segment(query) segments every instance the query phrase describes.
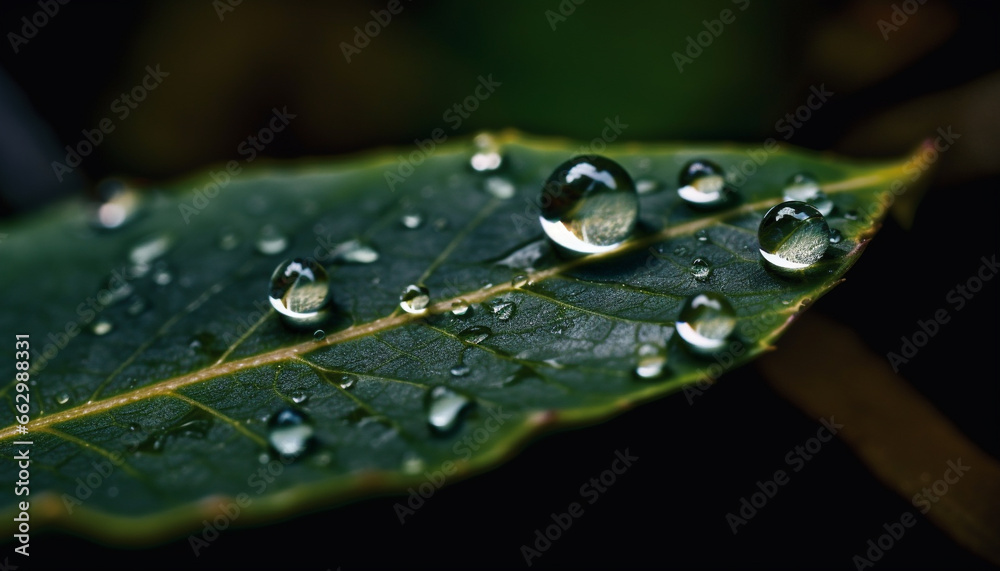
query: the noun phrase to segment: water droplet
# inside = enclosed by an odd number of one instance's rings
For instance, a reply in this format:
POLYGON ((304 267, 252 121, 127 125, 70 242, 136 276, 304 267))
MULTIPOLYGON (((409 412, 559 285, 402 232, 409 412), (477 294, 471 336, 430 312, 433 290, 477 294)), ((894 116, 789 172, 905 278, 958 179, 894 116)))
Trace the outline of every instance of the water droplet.
POLYGON ((220 233, 217 243, 219 248, 225 251, 230 251, 236 248, 240 243, 240 239, 237 233, 230 228, 224 228, 220 233))
POLYGON ((268 464, 271 460, 270 455, 265 452, 258 455, 258 462, 263 465, 268 464))
POLYGON ((346 374, 341 377, 339 384, 340 388, 347 390, 351 388, 356 384, 357 378, 352 375, 346 374))
POLYGON ((141 268, 140 272, 144 275, 148 270, 150 265, 154 261, 168 252, 174 240, 169 235, 163 234, 148 237, 136 244, 129 252, 129 261, 132 266, 141 268))
POLYGON ((529 280, 528 276, 524 274, 519 274, 513 278, 511 283, 513 288, 519 288, 523 287, 527 285, 529 280))
POLYGON ((636 180, 636 189, 639 194, 647 194, 653 192, 659 188, 659 183, 652 179, 645 178, 636 180))
POLYGON ((412 284, 406 287, 400 297, 400 306, 405 312, 419 314, 425 311, 430 302, 430 291, 425 287, 412 284))
POLYGON ((725 346, 728 338, 736 327, 736 314, 731 304, 721 294, 711 293, 701 293, 688 299, 682 309, 676 323, 676 330, 678 334, 695 353, 711 354, 725 346))
POLYGON ((436 386, 428 394, 426 404, 428 419, 428 423, 433 431, 437 433, 446 433, 452 430, 457 426, 462 414, 472 403, 469 399, 444 386, 436 386))
POLYGON ((56 398, 56 402, 61 405, 66 404, 70 400, 70 396, 68 392, 60 392, 56 398))
POLYGON ((782 203, 772 207, 764 216, 757 231, 761 254, 770 267, 780 272, 800 270, 806 268, 820 260, 829 246, 829 228, 823 215, 815 208, 803 202, 792 201, 782 203))
POLYGON ((858 212, 855 210, 852 210, 845 212, 845 218, 849 220, 856 220, 860 217, 859 216, 858 212))
POLYGON ((700 242, 708 242, 708 234, 707 229, 702 228, 695 232, 696 239, 700 242))
POLYGON ((166 266, 162 266, 155 269, 152 275, 152 279, 155 284, 162 286, 167 285, 173 281, 173 276, 166 266))
POLYGON ((142 430, 142 428, 141 424, 133 422, 128 425, 128 430, 131 432, 138 432, 142 430))
POLYGON ((459 334, 459 338, 465 342, 472 344, 478 344, 486 340, 493 333, 491 329, 485 326, 479 325, 462 330, 459 334))
POLYGON ((829 240, 831 244, 839 244, 842 240, 842 233, 836 229, 832 229, 830 232, 829 240))
POLYGON ((516 308, 514 302, 501 300, 498 299, 491 302, 491 310, 494 316, 501 321, 508 321, 513 315, 516 308))
POLYGON ((325 331, 321 329, 317 329, 314 333, 313 336, 315 340, 320 341, 324 339, 326 335, 325 331))
POLYGON ((562 164, 550 175, 543 188, 540 201, 542 207, 541 224, 548 237, 557 244, 573 252, 586 253, 604 252, 614 249, 631 236, 638 218, 638 198, 633 181, 626 171, 617 163, 605 157, 591 155, 576 157, 562 164))
POLYGON ((471 368, 467 365, 460 363, 451 368, 450 372, 452 376, 459 377, 463 377, 469 374, 471 368))
POLYGON ((688 253, 688 248, 684 246, 678 246, 673 250, 673 254, 678 256, 682 256, 688 253))
POLYGON ((523 270, 532 271, 535 263, 545 254, 545 250, 548 244, 543 240, 539 240, 518 248, 503 258, 495 262, 496 264, 518 270, 523 270))
POLYGON ((420 227, 423 223, 423 217, 420 213, 411 212, 403 215, 400 220, 403 227, 407 229, 416 229, 420 227))
POLYGON ((311 423, 304 414, 294 409, 286 408, 275 414, 268 422, 268 440, 275 452, 282 456, 290 456, 295 457, 304 453, 311 444, 314 433, 314 429, 311 423))
POLYGON ((452 314, 456 316, 465 316, 468 312, 470 308, 469 304, 463 300, 460 299, 452 303, 451 310, 452 314))
POLYGON ((259 231, 255 244, 256 250, 263 255, 275 255, 284 251, 288 246, 288 239, 274 224, 265 224, 259 231))
POLYGON ((512 182, 506 178, 498 176, 491 176, 485 180, 484 185, 487 192, 496 198, 505 200, 513 197, 516 192, 516 188, 512 182))
POLYGON ((709 263, 702 258, 697 258, 692 261, 690 268, 691 273, 694 278, 700 281, 704 281, 708 279, 711 273, 711 267, 709 263))
POLYGON ((693 160, 684 165, 679 176, 679 186, 677 193, 689 206, 700 209, 713 209, 726 205, 733 196, 734 192, 727 187, 723 170, 719 165, 707 160, 693 160))
POLYGON ((825 216, 828 216, 833 209, 833 202, 820 188, 818 181, 811 175, 807 173, 799 173, 792 176, 787 182, 783 192, 783 197, 785 201, 795 201, 804 202, 813 206, 825 216))
POLYGON ((356 239, 353 239, 338 245, 334 247, 331 253, 334 260, 347 263, 368 264, 373 263, 379 259, 380 254, 373 246, 364 243, 356 239))
POLYGON ((140 194, 135 190, 129 187, 125 182, 118 179, 108 179, 98 184, 96 191, 101 202, 96 208, 92 216, 92 225, 97 228, 107 230, 119 228, 136 217, 140 209, 141 199, 140 194))
POLYGON ((478 172, 488 172, 497 170, 502 164, 503 158, 498 144, 492 136, 486 133, 481 133, 475 137, 473 141, 476 148, 476 151, 470 159, 470 164, 473 169, 478 172))
POLYGON ((667 355, 665 349, 656 346, 651 344, 641 344, 637 351, 637 365, 635 371, 636 376, 642 379, 651 379, 656 378, 662 375, 667 361, 667 355))
POLYGON ((106 319, 99 319, 93 323, 91 327, 91 331, 94 335, 101 336, 105 335, 112 331, 113 327, 112 323, 106 319))
POLYGON ((325 317, 325 308, 329 299, 329 280, 325 269, 312 259, 295 258, 297 259, 287 260, 278 265, 271 277, 269 297, 270 302, 286 322, 292 325, 307 325, 319 322, 325 317))
POLYGON ((424 460, 417 456, 410 455, 403 460, 402 467, 403 472, 410 475, 414 475, 419 474, 425 470, 426 466, 424 460))
POLYGON ((302 404, 308 399, 308 395, 304 389, 296 389, 290 393, 289 398, 296 404, 302 404))

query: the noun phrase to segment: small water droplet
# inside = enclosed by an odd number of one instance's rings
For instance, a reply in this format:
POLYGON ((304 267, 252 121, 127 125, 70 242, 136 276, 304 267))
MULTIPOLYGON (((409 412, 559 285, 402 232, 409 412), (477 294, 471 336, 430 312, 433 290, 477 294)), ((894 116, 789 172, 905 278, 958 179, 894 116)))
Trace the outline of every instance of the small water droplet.
POLYGON ((664 371, 667 360, 666 350, 651 344, 641 344, 637 351, 637 365, 635 371, 636 376, 642 379, 653 379, 662 375, 664 371))
POLYGON ((513 316, 516 308, 514 302, 496 299, 492 301, 490 306, 493 314, 499 321, 507 321, 513 316))
POLYGON ((462 414, 472 403, 468 398, 444 386, 436 386, 428 394, 426 403, 428 423, 433 431, 440 434, 449 432, 457 427, 462 414))
POLYGON ((700 242, 707 242, 709 237, 708 238, 708 233, 707 229, 702 228, 695 232, 696 239, 700 242))
POLYGON ((512 287, 516 288, 520 288, 528 285, 529 279, 527 275, 523 274, 519 274, 513 278, 511 283, 512 287))
POLYGON ((314 428, 304 413, 291 408, 285 408, 274 415, 268 422, 268 440, 275 452, 282 456, 298 457, 310 447, 314 433, 314 428))
POLYGON ((220 233, 217 243, 219 248, 225 251, 230 251, 239 246, 240 242, 239 236, 232 228, 224 228, 220 233))
POLYGON ((339 382, 339 387, 346 390, 353 387, 357 380, 356 376, 351 375, 347 374, 342 376, 339 382))
POLYGON ((326 335, 325 331, 321 329, 317 329, 314 333, 313 336, 315 340, 320 341, 324 339, 326 335))
POLYGON ((56 398, 56 402, 61 405, 66 404, 70 400, 70 396, 68 392, 60 392, 56 398))
POLYGON ((605 157, 591 155, 576 157, 559 165, 549 177, 543 188, 540 201, 542 207, 541 224, 548 237, 559 246, 576 253, 595 253, 608 251, 617 247, 631 236, 638 219, 638 198, 633 181, 626 171, 617 163, 605 157))
POLYGON ((452 303, 451 310, 452 314, 456 316, 465 316, 468 312, 470 308, 469 304, 463 300, 460 299, 452 303))
POLYGON ((297 389, 290 392, 289 396, 293 403, 297 404, 301 404, 305 402, 308 398, 307 392, 303 389, 297 389))
POLYGON ((288 324, 302 326, 316 323, 325 318, 325 311, 329 298, 329 279, 324 268, 312 259, 295 258, 297 259, 287 260, 278 265, 271 277, 270 283, 269 298, 271 304, 288 324))
POLYGON ((129 258, 130 264, 134 267, 139 267, 143 275, 147 272, 151 263, 168 252, 174 240, 169 235, 163 234, 148 237, 144 239, 131 248, 129 252, 129 258))
POLYGON ((498 265, 505 266, 517 270, 521 270, 532 271, 534 265, 544 254, 548 245, 546 241, 542 240, 537 240, 517 249, 495 263, 498 265))
POLYGON ((256 250, 263 255, 275 255, 284 251, 288 246, 289 240, 274 224, 265 224, 259 231, 255 244, 256 250))
POLYGON ((496 198, 505 200, 513 197, 516 193, 516 188, 512 182, 506 178, 498 176, 491 176, 486 179, 484 183, 485 188, 488 193, 496 198))
POLYGON ((471 369, 468 365, 460 363, 451 368, 450 372, 452 376, 459 377, 464 377, 470 373, 471 369))
POLYGON ((465 342, 472 344, 478 344, 486 340, 492 334, 492 330, 486 326, 478 325, 463 330, 459 333, 459 337, 465 342))
POLYGON ((500 148, 493 136, 487 133, 481 133, 475 136, 473 141, 476 151, 472 156, 470 160, 470 165, 476 172, 490 172, 499 169, 503 162, 503 158, 500 152, 500 148))
POLYGON ((357 239, 352 239, 332 247, 329 251, 329 255, 334 261, 346 263, 361 264, 368 264, 373 263, 379 259, 380 255, 378 251, 371 245, 363 242, 357 239))
POLYGON ((830 232, 829 240, 831 244, 839 244, 842 240, 842 233, 836 229, 832 229, 830 232))
POLYGON ((105 335, 112 331, 113 327, 112 323, 106 319, 102 318, 94 322, 91 327, 91 331, 94 335, 101 336, 105 335))
POLYGON ((128 430, 131 432, 138 432, 142 430, 142 428, 141 424, 133 422, 128 425, 128 430))
POLYGON ((645 194, 652 193, 660 187, 659 183, 655 180, 646 178, 635 180, 636 184, 636 189, 639 194, 645 194))
POLYGON ((846 212, 845 213, 845 218, 849 220, 858 220, 859 216, 858 212, 855 210, 850 210, 846 212))
POLYGON ((419 474, 425 470, 426 466, 424 460, 418 456, 410 455, 403 460, 402 467, 403 472, 410 475, 419 474))
POLYGON ((686 343, 688 347, 696 353, 711 354, 724 347, 729 337, 736 327, 736 313, 729 301, 719 294, 715 293, 703 293, 691 297, 687 300, 678 317, 676 324, 676 330, 678 334, 686 343))
POLYGON ((164 286, 169 284, 173 281, 173 276, 169 270, 165 267, 160 267, 155 269, 152 277, 153 282, 157 285, 164 286))
POLYGON ((822 214, 815 208, 803 202, 792 201, 782 203, 772 207, 764 216, 757 231, 761 254, 769 267, 779 272, 792 272, 807 268, 821 259, 828 247, 830 234, 828 225, 822 214))
POLYGON ((799 173, 792 176, 787 182, 783 192, 783 197, 785 201, 795 201, 804 202, 813 206, 825 216, 827 216, 833 211, 833 201, 822 191, 818 182, 811 174, 805 173, 799 173))
POLYGON ((258 462, 263 465, 268 464, 271 460, 271 459, 270 455, 265 452, 258 455, 258 462))
POLYGON ((101 202, 94 210, 91 222, 94 227, 105 230, 110 230, 118 228, 135 218, 140 209, 141 197, 137 191, 131 188, 123 181, 119 179, 107 179, 98 184, 96 191, 101 202))
POLYGON ((682 256, 688 253, 688 248, 684 246, 678 246, 673 250, 673 254, 678 256, 682 256))
POLYGON ((405 311, 409 313, 419 314, 425 312, 430 302, 430 291, 425 287, 412 284, 406 287, 400 297, 400 307, 405 311))
POLYGON ((684 165, 679 176, 679 186, 677 192, 680 198, 691 207, 699 209, 712 209, 722 207, 731 201, 735 193, 726 184, 724 173, 720 166, 710 161, 704 160, 693 160, 684 165))
POLYGON ((403 227, 407 229, 418 229, 423 223, 423 217, 421 214, 414 212, 403 214, 400 220, 403 227))
POLYGON ((708 261, 702 258, 697 258, 692 261, 690 268, 691 273, 694 278, 700 281, 704 281, 708 279, 711 273, 711 266, 708 261))

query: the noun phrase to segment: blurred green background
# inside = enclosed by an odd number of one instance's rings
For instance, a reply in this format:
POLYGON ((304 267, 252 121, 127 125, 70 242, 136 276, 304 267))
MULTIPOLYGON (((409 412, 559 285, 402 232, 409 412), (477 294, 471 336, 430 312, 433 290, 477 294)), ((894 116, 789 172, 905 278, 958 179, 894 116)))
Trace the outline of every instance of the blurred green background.
MULTIPOLYGON (((876 354, 898 349, 899 338, 940 306, 947 290, 975 270, 980 256, 997 251, 996 190, 1000 177, 999 4, 938 0, 809 2, 742 0, 631 2, 552 0, 504 2, 408 2, 384 25, 371 23, 391 2, 120 2, 75 1, 42 18, 38 1, 4 1, 0 12, 7 43, 0 52, 0 214, 18 216, 61 196, 93 191, 94 183, 110 175, 164 182, 228 160, 245 160, 241 144, 268 124, 275 107, 296 115, 254 161, 349 154, 387 145, 408 150, 441 127, 450 139, 507 127, 587 142, 601 135, 608 119, 625 125, 620 141, 726 140, 758 145, 770 137, 803 147, 863 157, 901 156, 942 127, 962 136, 935 164, 924 202, 909 192, 844 285, 813 307, 851 325, 876 354), (115 127, 62 183, 51 168, 107 117, 115 127), (112 106, 156 65, 169 75, 123 118, 112 106), (501 83, 459 126, 445 113, 474 93, 481 75, 501 83), (820 87, 833 94, 791 130, 787 119, 820 87), (343 51, 367 25, 378 32, 347 61, 343 51), (44 21, 28 39, 23 19, 44 21), (691 59, 679 71, 676 53, 691 59)), ((779 464, 784 453, 814 432, 814 421, 774 394, 752 367, 729 374, 693 407, 680 395, 647 405, 600 426, 545 438, 494 472, 445 489, 406 527, 399 526, 391 509, 396 497, 370 500, 259 529, 231 530, 198 560, 183 539, 149 551, 114 551, 59 534, 38 537, 39 568, 96 557, 106 566, 343 569, 367 567, 521 568, 518 547, 547 516, 573 498, 580 483, 604 468, 615 448, 629 447, 647 462, 623 480, 533 567, 844 568, 878 530, 910 505, 877 482, 844 444, 835 441, 744 531, 733 537, 722 516, 779 464)), ((998 456, 996 295, 982 294, 902 374, 980 446, 998 456)), ((923 519, 877 567, 881 568, 987 567, 923 519)))

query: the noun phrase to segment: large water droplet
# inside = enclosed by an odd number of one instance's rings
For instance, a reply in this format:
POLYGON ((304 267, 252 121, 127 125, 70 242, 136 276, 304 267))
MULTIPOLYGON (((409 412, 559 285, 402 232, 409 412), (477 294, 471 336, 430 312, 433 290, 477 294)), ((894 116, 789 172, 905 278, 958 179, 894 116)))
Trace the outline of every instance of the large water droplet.
POLYGON ((711 273, 711 267, 708 261, 707 261, 702 258, 697 258, 692 261, 690 268, 691 273, 694 278, 700 281, 704 281, 708 279, 711 273))
POLYGON ((282 252, 288 247, 288 239, 274 224, 267 224, 261 227, 256 240, 255 245, 258 252, 265 255, 274 255, 282 252))
POLYGON ((271 277, 269 297, 271 304, 279 313, 287 323, 294 325, 307 325, 319 322, 325 317, 325 308, 329 299, 329 280, 325 269, 312 259, 295 258, 297 259, 287 260, 278 265, 271 277))
POLYGON ((734 193, 726 185, 724 173, 721 167, 711 161, 703 160, 693 160, 684 165, 679 176, 679 187, 677 192, 681 199, 691 207, 702 209, 711 209, 723 206, 730 202, 734 193))
POLYGON ((792 272, 807 268, 821 259, 829 246, 829 227, 823 215, 815 208, 803 202, 793 201, 782 203, 772 207, 764 216, 757 231, 761 254, 771 268, 781 272, 792 272))
POLYGON ((275 452, 282 456, 288 456, 295 457, 305 453, 311 444, 314 433, 314 429, 311 423, 304 414, 294 409, 286 408, 275 414, 268 422, 268 440, 275 452))
POLYGON ((470 165, 475 171, 482 172, 487 172, 494 171, 500 168, 503 160, 498 144, 492 136, 486 133, 481 133, 474 138, 474 143, 476 150, 470 160, 470 165))
POLYGON ((406 287, 400 297, 400 307, 405 311, 409 313, 419 314, 425 312, 430 302, 430 293, 427 287, 411 284, 406 287))
POLYGON ((678 334, 694 352, 705 354, 711 354, 724 347, 729 337, 736 327, 736 314, 731 304, 722 295, 715 293, 701 293, 688 299, 682 309, 676 323, 676 330, 678 334))
POLYGON ((548 237, 557 244, 573 252, 586 253, 604 252, 614 249, 631 236, 638 218, 638 198, 633 181, 626 171, 617 163, 605 157, 591 155, 577 157, 563 163, 550 175, 543 188, 540 203, 542 207, 541 224, 548 237))
POLYGON ((107 230, 115 229, 134 219, 140 210, 141 198, 138 192, 119 179, 108 179, 99 183, 96 190, 101 202, 93 212, 92 223, 94 227, 107 230))
POLYGON ((832 201, 820 188, 818 181, 811 175, 807 173, 799 173, 792 176, 787 182, 783 192, 784 200, 804 202, 813 206, 824 216, 828 216, 832 211, 834 206, 832 201))
POLYGON ((508 321, 513 315, 516 308, 514 302, 501 300, 497 299, 492 301, 490 306, 493 314, 495 316, 501 321, 508 321))
POLYGON ((492 334, 492 330, 486 326, 478 325, 463 330, 459 333, 459 337, 464 341, 471 344, 478 344, 486 340, 492 334))
POLYGON ((454 429, 457 425, 463 412, 472 403, 469 399, 444 386, 436 386, 428 394, 426 403, 428 423, 433 431, 439 433, 445 433, 454 429))
POLYGON ((637 354, 638 359, 635 374, 641 379, 651 379, 656 378, 662 375, 667 361, 667 355, 665 349, 656 346, 651 344, 643 344, 638 347, 637 354))

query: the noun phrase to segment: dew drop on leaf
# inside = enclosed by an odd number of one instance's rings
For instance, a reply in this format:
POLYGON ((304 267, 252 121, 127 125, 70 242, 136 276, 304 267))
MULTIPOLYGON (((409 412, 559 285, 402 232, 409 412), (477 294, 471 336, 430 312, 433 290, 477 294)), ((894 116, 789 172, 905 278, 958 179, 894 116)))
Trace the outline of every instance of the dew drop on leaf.
POLYGON ((290 408, 285 408, 276 413, 268 422, 268 441, 275 452, 282 456, 296 457, 304 453, 310 445, 314 434, 314 429, 312 424, 303 412, 290 408))
POLYGON ((340 388, 346 390, 352 388, 355 384, 357 380, 355 376, 351 375, 343 375, 340 380, 339 383, 340 388))
POLYGON ((400 220, 403 227, 407 229, 418 229, 423 223, 423 216, 419 213, 411 212, 403 215, 400 220))
POLYGON ((690 265, 690 272, 694 278, 700 281, 704 281, 708 279, 711 273, 711 267, 708 261, 702 258, 695 258, 690 265))
POLYGON ((820 188, 818 181, 811 175, 807 173, 798 173, 789 178, 783 190, 783 199, 786 201, 795 201, 804 202, 814 207, 824 216, 828 216, 832 211, 834 206, 832 201, 820 188))
POLYGON ((94 335, 101 336, 105 335, 112 331, 113 327, 112 323, 106 319, 102 318, 94 322, 91 326, 91 331, 94 335))
POLYGON ((703 228, 698 230, 695 234, 696 239, 700 242, 708 242, 708 234, 707 230, 703 228))
POLYGON ((61 405, 65 404, 70 401, 70 396, 68 392, 60 392, 56 398, 56 402, 61 405))
POLYGON ((578 253, 595 253, 608 251, 617 247, 631 236, 638 218, 638 198, 633 181, 626 171, 617 163, 605 157, 591 155, 576 157, 558 166, 545 183, 540 199, 541 211, 540 222, 547 236, 555 243, 570 251, 578 253))
POLYGON ((715 209, 726 205, 733 197, 733 191, 727 187, 723 170, 719 165, 707 160, 693 160, 683 166, 679 176, 678 196, 691 207, 699 209, 715 209))
POLYGON ((459 337, 464 341, 471 344, 478 344, 486 340, 493 333, 491 329, 485 326, 477 325, 463 330, 459 333, 459 337))
POLYGON ((471 369, 468 365, 460 363, 452 367, 450 371, 451 375, 455 377, 463 377, 469 374, 471 369))
POLYGON ((98 184, 96 191, 101 203, 95 208, 92 218, 92 225, 96 228, 107 230, 117 229, 135 218, 140 209, 141 197, 138 192, 119 179, 107 179, 98 184))
POLYGON ((379 259, 380 253, 372 246, 355 239, 343 243, 337 246, 333 250, 333 256, 335 260, 348 263, 365 264, 373 263, 379 259))
POLYGON ((513 183, 505 177, 497 176, 492 176, 485 179, 484 186, 488 193, 496 198, 504 200, 512 198, 516 194, 516 189, 513 183))
POLYGON ((444 386, 436 386, 429 392, 426 400, 427 420, 432 430, 437 433, 446 433, 456 428, 463 412, 471 405, 471 401, 466 397, 444 386))
POLYGON ((758 230, 758 239, 761 253, 768 267, 779 272, 792 272, 807 268, 821 259, 829 246, 830 242, 830 234, 828 225, 822 214, 815 208, 803 202, 791 201, 775 205, 764 215, 758 230))
POLYGON ((842 240, 842 233, 836 229, 832 229, 830 232, 829 240, 831 244, 839 244, 842 240))
POLYGON ((275 255, 284 251, 288 246, 288 239, 274 224, 266 224, 260 228, 255 244, 255 247, 258 252, 264 255, 275 255))
POLYGON ((308 398, 307 392, 303 389, 296 389, 291 392, 289 396, 293 403, 297 404, 301 404, 305 402, 308 398))
POLYGON ((320 341, 324 339, 326 335, 325 331, 321 329, 317 329, 314 333, 313 336, 315 340, 320 341))
POLYGON ((637 353, 637 365, 635 371, 636 376, 641 379, 653 379, 662 375, 664 371, 667 360, 666 350, 651 344, 646 343, 639 346, 637 353))
POLYGON ((494 316, 501 321, 508 321, 513 315, 516 308, 514 302, 501 300, 493 300, 491 303, 491 310, 494 316))
POLYGON ((321 321, 325 316, 325 308, 329 299, 329 279, 324 268, 312 259, 295 258, 297 259, 287 260, 278 265, 271 277, 269 297, 270 302, 286 322, 292 325, 307 325, 321 321))
POLYGON ((692 351, 703 354, 711 354, 723 348, 736 326, 736 313, 729 301, 719 294, 709 292, 695 295, 687 299, 677 319, 676 330, 678 334, 692 351))
POLYGON ((472 169, 478 172, 490 172, 499 169, 503 162, 503 158, 498 144, 490 134, 486 133, 481 133, 476 136, 473 141, 476 151, 470 159, 470 165, 472 169))
POLYGON ((658 182, 652 179, 644 178, 635 181, 636 185, 636 189, 639 194, 646 194, 651 193, 657 190, 660 186, 658 182))
POLYGON ((240 242, 239 236, 232 228, 223 228, 218 237, 217 244, 220 249, 226 251, 230 251, 239 246, 240 242))
POLYGON ((470 306, 468 303, 460 299, 452 303, 451 309, 451 313, 456 316, 465 316, 469 312, 470 306))
POLYGON ((520 288, 528 285, 528 276, 524 274, 519 274, 513 278, 511 283, 512 287, 516 288, 520 288))
POLYGON ((427 287, 411 284, 406 287, 400 297, 400 307, 405 311, 409 313, 419 314, 425 312, 430 302, 430 293, 427 287))

